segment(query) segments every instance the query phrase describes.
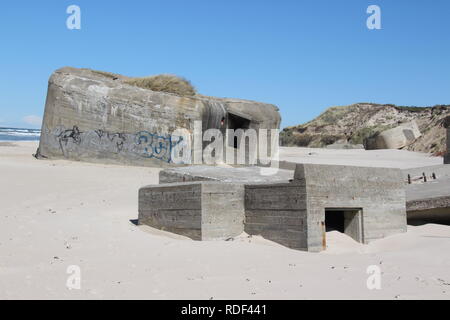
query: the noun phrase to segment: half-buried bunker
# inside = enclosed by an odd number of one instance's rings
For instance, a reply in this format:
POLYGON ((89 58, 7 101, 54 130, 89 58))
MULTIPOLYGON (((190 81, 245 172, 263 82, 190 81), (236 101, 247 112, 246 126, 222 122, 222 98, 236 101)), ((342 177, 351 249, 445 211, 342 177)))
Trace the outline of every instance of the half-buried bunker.
POLYGON ((160 174, 164 182, 173 182, 167 184, 143 187, 139 193, 139 223, 188 236, 197 240, 218 240, 234 237, 244 231, 251 235, 260 235, 268 239, 294 249, 316 252, 326 249, 326 230, 332 228, 345 233, 357 241, 363 243, 406 231, 406 208, 405 191, 402 173, 397 169, 338 166, 331 165, 297 164, 295 169, 294 178, 290 181, 286 179, 285 170, 271 178, 273 182, 260 177, 243 179, 243 170, 253 170, 257 172, 258 168, 220 168, 219 173, 215 178, 213 169, 206 169, 209 174, 183 175, 180 171, 195 173, 196 169, 182 168, 164 170, 160 174), (223 182, 223 171, 228 171, 228 177, 236 177, 235 181, 231 178, 227 178, 228 183, 223 182))

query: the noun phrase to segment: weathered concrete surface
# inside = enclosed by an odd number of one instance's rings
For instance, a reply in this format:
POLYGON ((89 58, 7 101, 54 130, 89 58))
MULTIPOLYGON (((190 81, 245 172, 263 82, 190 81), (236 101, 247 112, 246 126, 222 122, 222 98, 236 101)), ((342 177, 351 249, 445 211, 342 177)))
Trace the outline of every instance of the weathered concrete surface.
POLYGON ((417 124, 414 120, 412 122, 398 126, 398 127, 383 131, 375 137, 368 140, 367 145, 367 149, 399 149, 407 146, 412 143, 422 135, 417 124))
POLYGON ((262 175, 261 167, 251 166, 253 167, 237 167, 201 166, 188 166, 186 167, 170 168, 160 171, 159 178, 159 184, 179 182, 200 181, 220 181, 224 182, 248 184, 287 182, 293 178, 293 171, 279 169, 274 175, 262 175))
POLYGON ((242 233, 244 229, 244 189, 242 185, 211 182, 192 182, 161 185, 146 186, 139 190, 139 224, 144 224, 152 227, 186 236, 196 240, 221 240, 236 236, 242 233))
POLYGON ((442 157, 435 157, 430 154, 401 150, 392 149, 376 150, 360 150, 356 149, 340 150, 336 150, 313 148, 287 147, 280 147, 280 167, 284 169, 294 170, 297 163, 303 163, 352 166, 390 168, 397 168, 404 169, 438 165, 442 165, 443 161, 442 157))
POLYGON ((450 178, 442 178, 435 181, 419 184, 408 185, 406 190, 407 198, 407 204, 406 202, 408 220, 408 224, 422 224, 427 223, 450 224, 450 178))
MULTIPOLYGON (((402 170, 403 179, 406 190, 406 205, 408 218, 417 218, 419 211, 425 214, 422 218, 430 219, 430 214, 438 208, 441 213, 447 210, 450 220, 450 206, 448 203, 450 196, 450 166, 443 165, 439 165, 407 169, 402 170), (412 177, 413 184, 407 185, 407 178, 408 174, 412 177), (423 172, 427 178, 428 183, 423 183, 423 172), (433 181, 433 173, 438 179, 433 181)), ((259 167, 249 167, 237 168, 223 167, 201 166, 187 166, 189 167, 170 168, 160 171, 160 184, 169 183, 195 181, 218 181, 240 183, 247 185, 247 193, 252 189, 251 185, 268 183, 272 189, 273 194, 277 193, 276 189, 281 187, 272 185, 276 183, 287 183, 294 178, 294 171, 280 169, 275 176, 261 176, 259 167)), ((296 164, 291 164, 291 168, 295 169, 296 164)))
POLYGON ((434 181, 425 183, 408 185, 406 189, 407 208, 408 212, 413 211, 425 210, 441 208, 447 208, 450 215, 450 178, 442 178, 434 181))
POLYGON ((447 208, 439 208, 422 210, 412 211, 408 211, 408 225, 416 225, 414 226, 427 224, 446 225, 450 225, 450 210, 447 206, 447 208))
MULTIPOLYGON (((284 173, 276 175, 277 183, 248 173, 256 173, 258 168, 216 168, 194 167, 167 169, 160 173, 160 179, 164 182, 199 180, 231 181, 245 185, 245 223, 245 230, 248 234, 259 235, 294 249, 317 252, 326 248, 326 226, 325 211, 330 210, 346 211, 346 233, 358 241, 365 243, 394 234, 406 231, 405 185, 402 172, 398 169, 303 164, 297 164, 293 180, 289 182, 293 171, 280 170, 284 173), (357 212, 351 216, 352 211, 357 212)), ((226 189, 228 185, 223 185, 222 190, 226 189)))
POLYGON ((408 223, 412 224, 423 223, 450 223, 450 166, 445 165, 434 166, 403 170, 404 178, 407 179, 407 175, 410 175, 413 184, 406 185, 406 205, 407 209, 408 223), (424 183, 423 173, 428 181, 424 183))
POLYGON ((413 182, 418 181, 423 182, 423 175, 424 173, 428 181, 433 181, 434 179, 433 174, 438 180, 441 179, 450 178, 450 166, 445 165, 441 164, 439 165, 422 167, 406 169, 402 170, 404 178, 406 182, 409 174, 413 182))
POLYGON ((301 183, 281 183, 279 184, 271 184, 249 185, 245 185, 245 230, 248 234, 255 235, 260 235, 267 239, 271 240, 293 249, 309 251, 308 236, 308 215, 307 194, 306 185, 301 183))
POLYGON ((343 150, 341 149, 365 149, 363 144, 359 144, 341 143, 333 143, 335 144, 328 145, 327 144, 326 149, 343 150))
POLYGON ((291 183, 277 184, 246 185, 246 217, 250 217, 254 225, 246 223, 246 232, 253 234, 259 234, 289 247, 316 252, 326 249, 326 227, 325 214, 326 210, 357 211, 352 219, 345 222, 349 227, 349 235, 364 243, 402 232, 406 232, 406 216, 404 184, 401 171, 397 169, 357 167, 305 164, 297 164, 294 179, 291 183))
POLYGON ((173 165, 171 150, 181 142, 180 136, 172 133, 177 129, 185 129, 192 135, 194 128, 194 121, 201 121, 203 130, 214 128, 224 130, 231 126, 231 117, 239 116, 246 119, 246 127, 257 129, 261 128, 270 129, 278 128, 281 120, 277 106, 245 100, 213 98, 203 96, 183 97, 172 94, 153 91, 132 86, 124 83, 121 78, 107 77, 87 69, 78 69, 66 67, 58 70, 50 77, 39 149, 39 156, 49 158, 64 158, 100 162, 117 162, 127 164, 158 166, 173 165))

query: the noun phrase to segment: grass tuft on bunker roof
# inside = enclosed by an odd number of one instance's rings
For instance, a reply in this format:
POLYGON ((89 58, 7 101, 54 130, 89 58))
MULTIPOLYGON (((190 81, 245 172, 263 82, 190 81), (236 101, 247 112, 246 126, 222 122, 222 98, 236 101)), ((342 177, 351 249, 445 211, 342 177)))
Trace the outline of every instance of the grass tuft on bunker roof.
POLYGON ((124 81, 127 84, 154 91, 164 92, 171 93, 182 96, 193 96, 197 93, 193 85, 186 79, 175 75, 167 74, 162 74, 153 76, 140 78, 131 78, 124 81))
POLYGON ((134 86, 155 91, 170 93, 182 96, 193 96, 197 94, 196 90, 189 80, 179 76, 170 74, 162 74, 153 76, 145 77, 140 77, 132 78, 109 72, 95 70, 89 69, 85 69, 92 72, 97 75, 103 76, 103 77, 115 80, 119 79, 125 83, 134 86))

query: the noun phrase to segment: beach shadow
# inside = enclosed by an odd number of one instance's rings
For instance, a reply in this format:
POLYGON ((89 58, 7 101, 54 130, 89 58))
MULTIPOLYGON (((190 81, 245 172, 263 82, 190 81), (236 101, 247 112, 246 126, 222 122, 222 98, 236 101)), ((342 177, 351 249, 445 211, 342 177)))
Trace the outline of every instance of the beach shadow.
POLYGON ((139 226, 139 222, 138 219, 132 219, 128 220, 134 225, 137 226, 139 226))
POLYGON ((447 218, 443 219, 430 218, 428 219, 420 218, 422 219, 408 219, 408 220, 407 224, 413 226, 421 226, 429 224, 434 224, 450 226, 450 219, 447 218))

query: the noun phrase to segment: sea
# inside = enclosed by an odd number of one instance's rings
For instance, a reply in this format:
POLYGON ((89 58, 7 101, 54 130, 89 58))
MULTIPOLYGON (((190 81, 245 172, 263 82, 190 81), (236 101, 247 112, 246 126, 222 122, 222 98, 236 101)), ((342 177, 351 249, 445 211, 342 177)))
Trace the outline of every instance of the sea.
POLYGON ((41 138, 40 137, 41 130, 39 129, 13 128, 3 127, 0 127, 0 141, 37 141, 41 138))

